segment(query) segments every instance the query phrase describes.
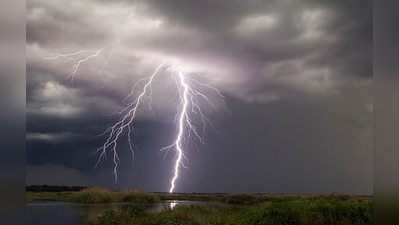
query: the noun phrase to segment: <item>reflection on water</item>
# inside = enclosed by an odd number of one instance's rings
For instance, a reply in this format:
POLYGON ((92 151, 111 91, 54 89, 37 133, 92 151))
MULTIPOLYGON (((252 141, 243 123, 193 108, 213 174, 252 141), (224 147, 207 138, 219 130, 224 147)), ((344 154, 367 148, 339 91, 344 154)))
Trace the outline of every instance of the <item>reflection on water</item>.
MULTIPOLYGON (((91 204, 71 203, 55 201, 53 198, 36 198, 36 203, 26 203, 26 224, 29 225, 70 225, 77 224, 81 215, 87 215, 89 219, 94 218, 108 210, 113 209, 117 209, 123 205, 123 203, 103 204, 91 204)), ((182 201, 168 201, 163 203, 145 204, 148 208, 149 212, 157 213, 169 209, 173 209, 178 206, 198 204, 215 205, 223 205, 223 203, 217 202, 182 201)))
POLYGON ((170 203, 170 209, 172 209, 173 211, 173 209, 178 203, 174 201, 170 203))

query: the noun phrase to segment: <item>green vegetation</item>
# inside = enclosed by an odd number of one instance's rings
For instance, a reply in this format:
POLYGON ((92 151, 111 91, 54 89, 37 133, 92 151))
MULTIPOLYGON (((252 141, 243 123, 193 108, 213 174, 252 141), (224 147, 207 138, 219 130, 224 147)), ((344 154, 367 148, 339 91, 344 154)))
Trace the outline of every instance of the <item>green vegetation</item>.
POLYGON ((84 215, 80 219, 80 225, 114 224, 143 224, 147 225, 168 224, 181 224, 185 225, 198 224, 280 224, 356 224, 373 224, 373 197, 369 197, 341 194, 337 193, 317 195, 277 195, 255 194, 184 194, 150 193, 138 190, 119 191, 90 187, 77 192, 26 192, 26 203, 35 202, 29 197, 52 197, 61 201, 83 203, 154 203, 169 200, 211 201, 227 203, 223 206, 217 205, 201 205, 177 206, 173 210, 169 209, 159 213, 152 213, 148 208, 152 206, 127 204, 115 209, 107 211, 94 219, 84 215))
POLYGON ((188 225, 213 224, 235 224, 239 225, 256 224, 293 224, 297 225, 304 224, 340 224, 344 225, 349 224, 373 224, 373 207, 372 200, 347 200, 343 201, 339 200, 315 199, 302 199, 290 201, 276 202, 265 205, 234 205, 220 206, 202 205, 178 206, 172 210, 168 209, 160 213, 150 213, 145 206, 131 205, 124 205, 118 210, 109 210, 95 218, 91 220, 84 216, 80 217, 80 224, 83 225, 111 224, 115 225, 130 224, 157 225, 165 224, 188 225))
POLYGON ((35 197, 52 197, 57 200, 66 202, 85 203, 143 203, 154 203, 162 201, 157 194, 154 194, 143 191, 137 190, 123 191, 121 192, 117 191, 113 191, 106 189, 102 188, 90 187, 77 192, 26 192, 26 198, 35 197))
MULTIPOLYGON (((76 192, 26 192, 26 198, 32 200, 31 197, 51 197, 57 200, 62 201, 68 201, 74 193, 78 193, 76 192)), ((28 202, 28 200, 27 199, 27 203, 30 203, 32 202, 28 202)))
POLYGON ((74 193, 65 200, 67 201, 81 203, 120 203, 124 202, 141 203, 152 203, 161 202, 161 199, 155 194, 150 193, 143 191, 138 190, 122 191, 124 192, 112 191, 107 189, 91 187, 92 188, 87 188, 80 191, 74 193))
POLYGON ((186 194, 150 193, 140 190, 114 191, 102 188, 90 187, 77 192, 26 192, 26 197, 52 197, 57 200, 66 202, 87 203, 150 203, 163 202, 169 200, 205 201, 224 202, 224 203, 242 205, 262 205, 272 203, 285 202, 289 202, 297 200, 327 200, 331 201, 335 200, 340 201, 356 200, 367 199, 372 200, 372 197, 364 197, 337 193, 317 195, 278 195, 256 194, 204 194, 200 193, 186 194))
POLYGON ((32 197, 52 197, 57 200, 62 201, 68 202, 85 203, 152 203, 163 202, 169 200, 178 200, 201 201, 222 201, 222 197, 227 195, 223 194, 178 194, 156 193, 149 193, 144 191, 138 190, 118 191, 114 191, 102 188, 93 187, 89 187, 77 192, 26 192, 27 198, 32 197))

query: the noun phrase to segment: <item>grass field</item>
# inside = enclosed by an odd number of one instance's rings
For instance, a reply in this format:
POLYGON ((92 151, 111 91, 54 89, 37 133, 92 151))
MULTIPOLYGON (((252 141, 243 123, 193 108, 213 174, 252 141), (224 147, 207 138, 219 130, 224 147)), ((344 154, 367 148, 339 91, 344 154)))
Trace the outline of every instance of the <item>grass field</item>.
POLYGON ((169 209, 160 213, 152 213, 148 212, 145 206, 133 205, 124 205, 118 210, 110 210, 106 212, 94 219, 90 220, 83 216, 81 216, 80 225, 130 224, 147 225, 170 224, 192 225, 209 224, 230 224, 235 225, 270 224, 292 224, 298 225, 305 224, 309 225, 324 224, 373 224, 373 206, 371 200, 345 200, 347 201, 318 199, 315 200, 305 199, 291 201, 275 202, 267 204, 255 205, 236 205, 218 206, 194 205, 177 207, 172 210, 169 209))
POLYGON ((83 203, 154 203, 169 200, 214 201, 227 203, 225 206, 203 205, 177 206, 172 210, 168 209, 160 213, 150 213, 144 205, 124 205, 117 210, 109 210, 92 220, 82 215, 80 225, 114 224, 143 224, 147 225, 166 224, 184 224, 188 225, 195 224, 256 224, 373 224, 373 198, 335 193, 320 195, 277 195, 255 194, 182 194, 150 193, 143 191, 132 190, 128 191, 115 191, 94 187, 84 189, 78 192, 26 192, 27 203, 31 201, 28 197, 38 197, 42 196, 51 197, 61 201, 83 203))

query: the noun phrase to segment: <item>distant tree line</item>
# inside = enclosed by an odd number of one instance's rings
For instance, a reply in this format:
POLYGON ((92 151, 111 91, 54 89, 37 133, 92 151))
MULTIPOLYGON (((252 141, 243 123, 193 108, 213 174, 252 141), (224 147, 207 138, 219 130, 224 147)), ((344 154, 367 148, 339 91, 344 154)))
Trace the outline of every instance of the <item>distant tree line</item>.
POLYGON ((48 185, 29 185, 31 186, 26 186, 26 191, 29 192, 57 192, 74 191, 79 191, 87 187, 85 186, 66 186, 48 185))

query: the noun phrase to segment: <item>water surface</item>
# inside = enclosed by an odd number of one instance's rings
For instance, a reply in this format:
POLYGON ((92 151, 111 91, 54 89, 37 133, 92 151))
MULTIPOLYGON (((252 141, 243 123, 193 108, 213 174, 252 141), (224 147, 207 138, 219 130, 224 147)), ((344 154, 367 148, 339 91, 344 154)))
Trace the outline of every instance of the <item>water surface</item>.
MULTIPOLYGON (((72 203, 56 201, 54 198, 40 197, 38 198, 31 198, 36 200, 36 203, 26 203, 26 225, 71 225, 78 224, 79 216, 84 215, 88 215, 89 218, 93 218, 110 209, 116 209, 125 203, 98 204, 94 204, 72 203)), ((219 202, 184 201, 168 201, 164 203, 145 204, 143 205, 148 206, 150 212, 160 212, 167 209, 172 209, 177 206, 197 204, 216 205, 224 205, 219 202)))

